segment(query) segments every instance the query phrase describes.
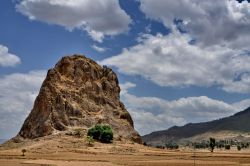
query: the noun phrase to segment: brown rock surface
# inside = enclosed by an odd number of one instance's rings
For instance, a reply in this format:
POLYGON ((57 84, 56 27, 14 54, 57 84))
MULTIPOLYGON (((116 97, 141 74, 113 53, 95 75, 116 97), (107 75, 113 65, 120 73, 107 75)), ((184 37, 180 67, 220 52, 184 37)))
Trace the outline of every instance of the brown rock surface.
POLYGON ((80 55, 69 56, 64 57, 56 64, 54 68, 49 70, 38 95, 35 101, 33 109, 25 121, 18 135, 24 138, 35 138, 58 133, 64 131, 68 131, 78 127, 84 128, 88 128, 100 123, 112 125, 111 126, 114 131, 115 138, 121 138, 137 142, 141 142, 141 139, 138 133, 133 129, 133 121, 131 117, 120 100, 120 88, 116 74, 108 67, 102 67, 92 60, 80 55))

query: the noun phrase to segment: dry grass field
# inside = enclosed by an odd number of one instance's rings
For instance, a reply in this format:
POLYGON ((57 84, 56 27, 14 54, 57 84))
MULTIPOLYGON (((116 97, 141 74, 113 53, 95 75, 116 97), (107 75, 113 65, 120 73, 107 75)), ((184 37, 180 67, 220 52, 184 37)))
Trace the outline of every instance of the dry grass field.
POLYGON ((32 141, 27 141, 24 143, 8 143, 0 148, 0 166, 75 166, 115 166, 119 165, 134 166, 178 166, 209 165, 214 166, 218 165, 233 166, 250 166, 250 150, 245 150, 237 151, 234 147, 229 151, 215 149, 214 153, 209 152, 209 150, 196 150, 181 148, 178 150, 170 150, 158 149, 123 141, 110 144, 102 144, 95 141, 94 146, 88 146, 85 139, 81 138, 76 138, 69 136, 58 136, 53 138, 51 137, 42 138, 32 141), (24 147, 27 151, 23 157, 22 155, 22 150, 24 147))

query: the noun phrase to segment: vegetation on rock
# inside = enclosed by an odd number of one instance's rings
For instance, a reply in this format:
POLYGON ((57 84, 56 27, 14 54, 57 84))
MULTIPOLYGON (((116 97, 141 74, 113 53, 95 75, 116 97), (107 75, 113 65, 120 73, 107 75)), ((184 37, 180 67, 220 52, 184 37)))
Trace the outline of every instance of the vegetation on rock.
POLYGON ((94 140, 92 136, 87 136, 87 142, 89 146, 93 146, 94 144, 94 140))
POLYGON ((84 136, 84 130, 80 128, 78 128, 74 129, 74 131, 73 135, 74 135, 81 138, 82 137, 84 136))

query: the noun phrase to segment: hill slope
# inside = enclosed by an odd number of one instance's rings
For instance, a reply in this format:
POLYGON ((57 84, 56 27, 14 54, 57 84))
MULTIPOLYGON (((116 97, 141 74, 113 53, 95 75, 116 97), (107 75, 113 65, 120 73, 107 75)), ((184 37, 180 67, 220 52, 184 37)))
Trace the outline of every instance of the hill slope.
MULTIPOLYGON (((188 138, 193 139, 191 138, 196 137, 200 135, 204 135, 207 133, 217 133, 221 132, 228 131, 240 133, 250 132, 250 107, 245 110, 237 113, 232 116, 223 118, 218 120, 211 121, 202 123, 190 123, 180 127, 175 126, 170 128, 166 130, 153 132, 149 134, 142 137, 143 141, 148 143, 149 144, 163 144, 167 142, 171 142, 172 141, 177 142, 184 139, 188 140, 188 138)), ((225 137, 227 137, 226 134, 225 137)), ((229 133, 231 132, 226 132, 229 133)))

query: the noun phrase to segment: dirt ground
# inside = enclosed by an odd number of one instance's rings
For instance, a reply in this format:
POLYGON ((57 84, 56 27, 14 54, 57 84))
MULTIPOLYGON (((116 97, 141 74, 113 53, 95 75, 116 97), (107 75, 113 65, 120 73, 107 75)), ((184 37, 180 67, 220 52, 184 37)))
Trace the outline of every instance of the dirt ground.
POLYGON ((115 142, 111 144, 103 144, 95 142, 93 146, 89 146, 85 141, 79 138, 65 137, 61 138, 48 138, 20 144, 10 143, 4 146, 0 147, 0 166, 119 166, 123 165, 130 166, 194 166, 192 165, 213 166, 221 165, 228 166, 250 166, 250 149, 238 151, 234 147, 229 151, 216 149, 212 154, 209 150, 194 150, 185 148, 181 148, 178 150, 172 150, 158 149, 128 142, 115 142), (23 157, 21 150, 25 148, 27 151, 23 157))

